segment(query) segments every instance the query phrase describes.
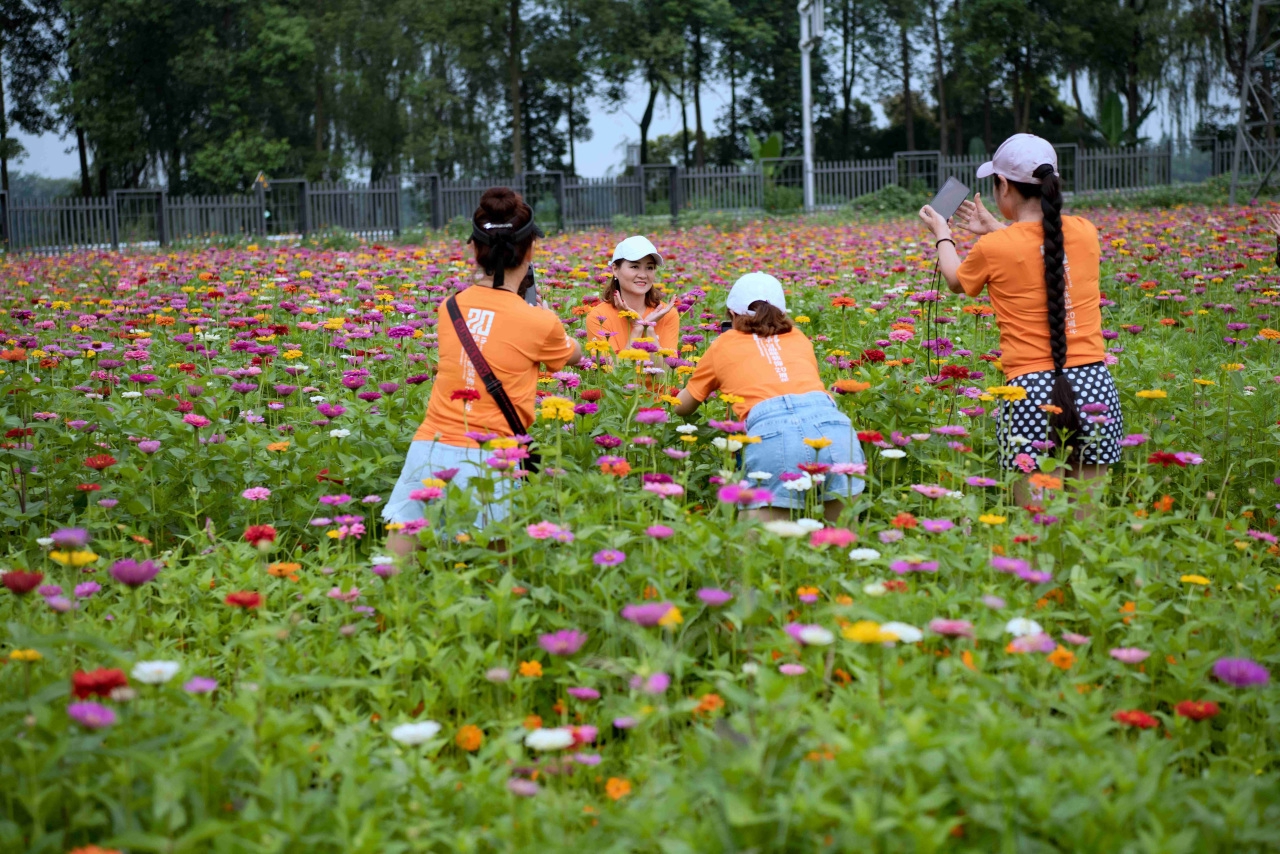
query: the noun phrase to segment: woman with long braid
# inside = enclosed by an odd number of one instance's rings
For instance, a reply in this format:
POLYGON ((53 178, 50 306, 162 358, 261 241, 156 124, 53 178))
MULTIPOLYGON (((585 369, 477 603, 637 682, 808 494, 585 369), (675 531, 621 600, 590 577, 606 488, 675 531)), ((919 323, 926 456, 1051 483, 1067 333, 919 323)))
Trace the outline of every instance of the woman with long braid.
MULTIPOLYGON (((980 178, 994 175, 995 198, 1001 214, 1013 221, 1007 227, 984 209, 979 194, 957 212, 958 225, 981 237, 961 263, 947 221, 926 205, 919 214, 933 233, 941 272, 952 292, 976 297, 987 289, 1000 332, 1001 364, 1009 385, 1025 390, 1025 398, 1002 402, 996 417, 1002 467, 1029 474, 1037 469, 1041 458, 1064 447, 1069 474, 1083 486, 1105 475, 1108 465, 1119 461, 1123 424, 1119 398, 1106 364, 1101 327, 1099 271, 1100 250, 1096 228, 1086 218, 1061 215, 1062 197, 1055 150, 1048 141, 1030 134, 1017 134, 1005 141, 977 173, 980 178)), ((1016 494, 1021 504, 1031 502, 1026 482, 1019 482, 1016 494)))

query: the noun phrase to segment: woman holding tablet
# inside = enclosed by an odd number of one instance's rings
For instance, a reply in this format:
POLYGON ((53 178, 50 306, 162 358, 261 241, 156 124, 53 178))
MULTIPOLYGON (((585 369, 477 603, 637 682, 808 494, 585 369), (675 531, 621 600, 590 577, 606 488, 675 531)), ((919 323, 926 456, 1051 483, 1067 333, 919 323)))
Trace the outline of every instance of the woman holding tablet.
MULTIPOLYGON (((1037 468, 1040 458, 1065 441, 1070 476, 1084 482, 1101 477, 1120 457, 1123 424, 1118 393, 1106 365, 1101 326, 1099 270, 1100 250, 1096 228, 1086 218, 1061 215, 1062 198, 1055 151, 1048 141, 1030 134, 1016 134, 1001 144, 993 159, 979 167, 977 177, 994 176, 995 198, 1001 213, 1013 223, 1004 226, 982 207, 980 197, 959 207, 961 226, 981 237, 961 263, 947 221, 926 205, 919 214, 931 231, 938 251, 939 268, 951 291, 975 297, 987 289, 1000 331, 1001 361, 1008 383, 1026 391, 1022 400, 1005 400, 996 416, 1002 466, 1029 474, 1037 468)), ((1026 483, 1019 483, 1019 501, 1028 503, 1026 483)))

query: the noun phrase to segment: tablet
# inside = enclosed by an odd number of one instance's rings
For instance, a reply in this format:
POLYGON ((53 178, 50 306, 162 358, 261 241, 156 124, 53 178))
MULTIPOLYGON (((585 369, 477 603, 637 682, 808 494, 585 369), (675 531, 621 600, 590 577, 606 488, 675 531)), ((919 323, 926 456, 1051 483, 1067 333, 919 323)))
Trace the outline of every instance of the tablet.
POLYGON ((929 204, 943 219, 950 219, 969 195, 969 188, 953 177, 949 177, 929 204))

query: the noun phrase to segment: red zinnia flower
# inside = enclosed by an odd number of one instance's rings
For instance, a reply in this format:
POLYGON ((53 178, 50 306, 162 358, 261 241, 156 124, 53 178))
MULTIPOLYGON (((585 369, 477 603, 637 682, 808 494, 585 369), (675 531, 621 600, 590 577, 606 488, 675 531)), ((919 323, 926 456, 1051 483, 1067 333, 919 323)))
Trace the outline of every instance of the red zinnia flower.
POLYGON ((1220 713, 1220 708, 1216 702, 1210 701, 1197 701, 1185 700, 1175 705, 1175 713, 1179 716, 1188 718, 1195 721, 1204 720, 1213 717, 1220 713))
POLYGON ((259 593, 250 591, 238 591, 227 594, 224 600, 226 604, 237 607, 248 609, 259 608, 262 604, 262 598, 259 593))
POLYGON ((94 695, 106 697, 116 688, 127 687, 129 682, 122 670, 113 668, 101 668, 90 671, 78 671, 73 674, 73 694, 80 699, 85 699, 94 695))
POLYGON ((885 361, 886 355, 884 351, 877 349, 868 349, 863 351, 862 356, 866 361, 877 363, 885 361))
POLYGON ((602 396, 602 391, 598 389, 584 389, 579 394, 580 399, 587 402, 598 402, 602 396))
POLYGON ((277 532, 272 525, 251 525, 245 531, 244 536, 244 540, 257 548, 261 548, 264 545, 275 542, 277 532))
POLYGON ((30 572, 22 570, 12 570, 3 574, 0 578, 4 586, 16 595, 25 595, 38 586, 44 578, 44 574, 40 572, 30 572))
POLYGON ((464 388, 453 391, 450 396, 450 401, 456 401, 460 400, 466 402, 475 401, 480 398, 480 394, 478 390, 469 388, 464 388))
POLYGON ((315 476, 318 483, 327 482, 334 483, 340 485, 344 484, 344 479, 329 477, 329 468, 323 468, 315 476))
POLYGON ((859 431, 857 434, 857 438, 862 442, 869 442, 874 443, 883 441, 883 435, 878 431, 859 431))
POLYGON ((917 528, 917 521, 913 514, 904 511, 898 513, 890 523, 892 527, 901 529, 908 528, 917 528))
POLYGON ((1158 451, 1151 453, 1148 459, 1148 464, 1159 464, 1166 468, 1171 465, 1176 465, 1180 467, 1186 467, 1186 463, 1180 459, 1175 453, 1158 451))
POLYGON ((117 460, 112 456, 108 454, 99 454, 88 457, 84 462, 84 466, 100 471, 116 464, 117 460))
POLYGON ((968 379, 970 376, 970 371, 967 367, 959 365, 944 365, 940 374, 943 378, 954 379, 968 379))
POLYGON ((1149 729, 1157 727, 1159 724, 1158 720, 1152 716, 1139 710, 1122 710, 1113 714, 1113 720, 1125 726, 1136 727, 1142 729, 1149 729))
POLYGON ((99 484, 93 483, 84 483, 76 485, 77 490, 86 492, 93 491, 100 491, 101 487, 99 484))

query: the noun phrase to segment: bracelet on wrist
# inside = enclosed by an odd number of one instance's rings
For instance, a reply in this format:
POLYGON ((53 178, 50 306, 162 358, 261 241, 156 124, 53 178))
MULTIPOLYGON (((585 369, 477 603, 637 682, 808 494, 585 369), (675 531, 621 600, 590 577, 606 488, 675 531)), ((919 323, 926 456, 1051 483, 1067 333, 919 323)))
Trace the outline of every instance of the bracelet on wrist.
POLYGON ((942 242, 948 242, 955 246, 955 241, 950 237, 943 237, 935 240, 935 250, 939 247, 942 242))

